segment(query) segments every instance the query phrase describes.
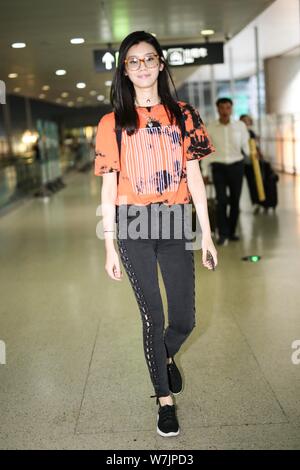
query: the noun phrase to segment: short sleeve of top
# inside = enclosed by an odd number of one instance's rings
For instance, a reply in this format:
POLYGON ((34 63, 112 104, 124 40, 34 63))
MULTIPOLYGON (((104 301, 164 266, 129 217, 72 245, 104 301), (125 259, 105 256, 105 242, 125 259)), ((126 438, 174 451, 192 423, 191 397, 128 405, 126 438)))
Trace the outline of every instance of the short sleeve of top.
POLYGON ((185 122, 186 132, 184 142, 184 151, 187 161, 194 160, 200 160, 206 157, 215 151, 215 149, 208 134, 207 130, 202 120, 198 111, 194 107, 190 105, 186 105, 183 110, 185 117, 185 122))
POLYGON ((120 171, 120 162, 118 146, 116 138, 116 134, 114 129, 115 123, 114 113, 110 113, 103 116, 100 120, 98 124, 95 143, 95 149, 94 172, 95 176, 101 176, 107 173, 120 171))

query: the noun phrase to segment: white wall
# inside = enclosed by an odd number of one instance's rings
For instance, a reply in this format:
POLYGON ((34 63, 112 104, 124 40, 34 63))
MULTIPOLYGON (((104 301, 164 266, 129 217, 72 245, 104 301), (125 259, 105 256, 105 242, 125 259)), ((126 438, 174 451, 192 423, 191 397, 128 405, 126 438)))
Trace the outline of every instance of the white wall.
MULTIPOLYGON (((214 66, 216 80, 227 80, 230 78, 229 63, 229 48, 231 48, 234 62, 234 76, 236 79, 250 76, 254 74, 256 69, 255 56, 254 27, 257 26, 259 31, 260 55, 262 60, 269 57, 282 54, 287 51, 298 45, 300 40, 299 5, 299 0, 277 0, 272 4, 237 35, 232 39, 226 43, 224 50, 225 60, 225 64, 218 64, 214 66)), ((188 81, 210 81, 210 66, 202 66, 194 73, 189 77, 188 81)), ((263 62, 261 62, 261 69, 263 66, 263 62)))
POLYGON ((266 99, 266 112, 279 114, 300 113, 300 59, 299 55, 294 57, 277 57, 265 60, 266 99))

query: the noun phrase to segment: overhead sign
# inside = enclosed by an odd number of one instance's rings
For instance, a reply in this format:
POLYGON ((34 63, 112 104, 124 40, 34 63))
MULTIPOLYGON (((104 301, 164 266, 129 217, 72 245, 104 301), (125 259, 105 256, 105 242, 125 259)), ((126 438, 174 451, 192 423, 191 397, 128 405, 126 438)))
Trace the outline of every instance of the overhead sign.
POLYGON ((182 45, 171 45, 163 47, 164 52, 164 56, 168 63, 168 65, 176 67, 180 66, 203 65, 211 64, 224 63, 223 42, 216 42, 214 43, 188 44, 182 45))
POLYGON ((118 51, 113 49, 108 49, 104 50, 93 50, 95 67, 97 72, 102 72, 114 70, 116 67, 118 56, 118 51))
POLYGON ((5 82, 1 80, 0 81, 0 104, 5 104, 6 102, 6 89, 5 82))
POLYGON ((112 52, 108 51, 103 55, 102 59, 102 63, 104 64, 106 70, 110 70, 112 69, 115 62, 115 56, 112 52))
MULTIPOLYGON (((223 42, 216 42, 214 43, 186 44, 182 45, 174 45, 162 46, 164 57, 170 67, 195 66, 211 64, 224 63, 223 42)), ((95 67, 97 72, 102 72, 115 70, 118 60, 119 51, 114 49, 108 49, 104 50, 93 50, 95 67)))

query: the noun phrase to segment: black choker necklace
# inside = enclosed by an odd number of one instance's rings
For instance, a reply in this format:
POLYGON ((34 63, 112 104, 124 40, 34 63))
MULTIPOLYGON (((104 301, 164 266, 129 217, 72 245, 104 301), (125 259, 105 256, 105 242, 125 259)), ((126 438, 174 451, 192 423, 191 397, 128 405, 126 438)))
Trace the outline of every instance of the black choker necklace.
POLYGON ((153 105, 152 103, 152 105, 150 104, 151 100, 149 99, 146 100, 147 104, 148 105, 143 106, 138 104, 136 100, 135 101, 135 105, 138 107, 145 107, 150 108, 159 104, 161 104, 161 100, 159 100, 159 102, 153 105))

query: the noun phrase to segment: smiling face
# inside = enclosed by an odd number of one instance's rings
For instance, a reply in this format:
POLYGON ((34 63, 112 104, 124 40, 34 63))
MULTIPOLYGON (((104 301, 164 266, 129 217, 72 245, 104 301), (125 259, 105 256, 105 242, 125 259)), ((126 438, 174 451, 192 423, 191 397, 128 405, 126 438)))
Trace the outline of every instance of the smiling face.
POLYGON ((142 42, 131 47, 128 51, 125 58, 129 61, 134 62, 138 59, 145 59, 150 56, 153 59, 148 59, 148 63, 155 66, 148 69, 144 62, 140 62, 140 67, 136 70, 130 70, 128 63, 125 66, 125 73, 136 87, 142 88, 146 88, 150 87, 154 84, 158 77, 160 71, 163 70, 164 66, 165 65, 158 61, 159 57, 153 57, 153 54, 157 54, 156 49, 152 45, 145 42, 142 42))

